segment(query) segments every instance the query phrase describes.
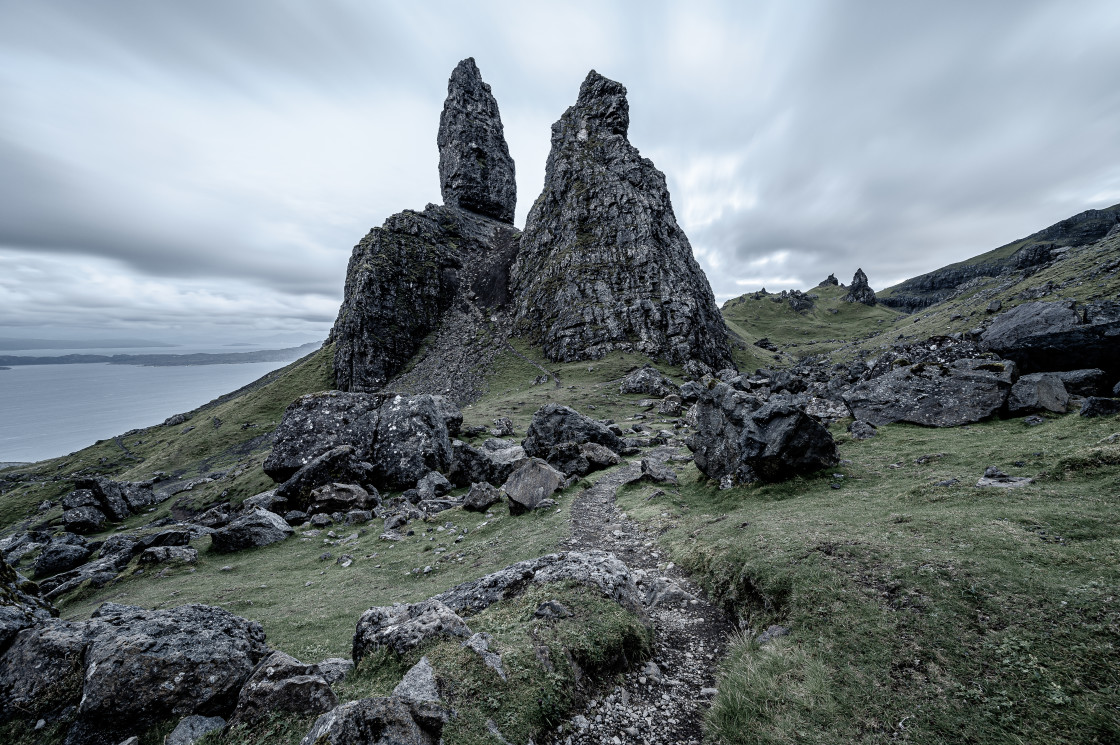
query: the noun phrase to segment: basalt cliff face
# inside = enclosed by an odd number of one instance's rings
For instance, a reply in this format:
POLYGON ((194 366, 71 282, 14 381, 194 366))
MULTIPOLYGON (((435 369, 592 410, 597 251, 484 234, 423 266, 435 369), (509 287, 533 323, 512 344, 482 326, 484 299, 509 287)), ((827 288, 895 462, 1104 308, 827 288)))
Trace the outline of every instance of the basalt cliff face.
POLYGON ((530 210, 511 278, 516 298, 514 330, 540 344, 551 359, 561 361, 599 358, 612 350, 635 351, 679 365, 694 358, 718 369, 732 366, 727 333, 706 277, 693 257, 689 241, 675 219, 664 175, 628 141, 629 110, 625 87, 592 71, 583 82, 577 101, 552 127, 552 147, 547 163, 544 190, 530 210))

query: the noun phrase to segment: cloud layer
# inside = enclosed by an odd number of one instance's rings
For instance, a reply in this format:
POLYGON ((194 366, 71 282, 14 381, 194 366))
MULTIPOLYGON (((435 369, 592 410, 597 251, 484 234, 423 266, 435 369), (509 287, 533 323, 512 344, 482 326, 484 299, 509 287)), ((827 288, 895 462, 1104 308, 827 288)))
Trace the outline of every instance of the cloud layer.
POLYGON ((591 67, 628 85, 632 141, 666 173, 680 220, 720 299, 759 288, 810 287, 832 271, 844 281, 861 265, 877 288, 1000 245, 1079 211, 1120 202, 1120 90, 1113 79, 1120 65, 1120 9, 1112 2, 846 3, 377 3, 335 0, 156 3, 120 0, 29 3, 0 0, 0 331, 42 335, 81 328, 245 339, 274 330, 323 337, 339 303, 349 248, 391 213, 439 200, 435 136, 448 74, 459 59, 473 55, 498 99, 519 178, 519 224, 541 188, 551 122, 574 100, 580 81, 591 67))

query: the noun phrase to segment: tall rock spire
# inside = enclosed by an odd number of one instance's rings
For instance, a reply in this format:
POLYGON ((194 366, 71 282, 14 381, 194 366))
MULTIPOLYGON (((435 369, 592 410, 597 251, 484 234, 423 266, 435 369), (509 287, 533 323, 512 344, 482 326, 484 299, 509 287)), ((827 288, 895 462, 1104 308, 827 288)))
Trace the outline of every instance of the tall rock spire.
POLYGON ((445 205, 460 208, 485 215, 507 223, 513 223, 516 200, 515 168, 506 143, 497 103, 488 84, 483 81, 473 58, 467 58, 459 63, 452 73, 448 85, 448 95, 441 115, 437 142, 440 154, 439 169, 441 192, 445 205))
POLYGON ((678 365, 695 358, 717 369, 732 366, 727 332, 706 277, 694 258, 687 238, 675 219, 664 176, 628 142, 629 109, 624 86, 591 71, 583 83, 576 103, 552 127, 552 148, 547 162, 544 190, 531 209, 511 277, 516 305, 515 329, 543 346, 550 359, 567 361, 598 358, 613 350, 640 352, 678 365))

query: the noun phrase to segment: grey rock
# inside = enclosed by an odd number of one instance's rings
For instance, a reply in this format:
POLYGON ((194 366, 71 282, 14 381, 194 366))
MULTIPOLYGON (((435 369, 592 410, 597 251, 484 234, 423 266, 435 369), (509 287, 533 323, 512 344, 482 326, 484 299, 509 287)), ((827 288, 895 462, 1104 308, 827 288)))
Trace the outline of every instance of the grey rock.
MULTIPOLYGON (((0 655, 4 652, 15 637, 20 631, 46 621, 59 614, 51 602, 43 598, 37 585, 22 578, 7 562, 0 559, 0 655)), ((0 689, 0 697, 4 696, 0 689)))
POLYGON ((453 485, 448 479, 438 472, 432 471, 427 474, 416 483, 416 488, 420 492, 422 500, 427 499, 434 499, 443 497, 453 490, 453 485))
POLYGON ((827 278, 820 283, 820 286, 828 285, 835 286, 840 285, 834 273, 830 273, 827 278))
POLYGON ((552 446, 549 451, 545 460, 552 466, 566 476, 584 476, 592 470, 590 461, 581 453, 581 447, 571 441, 552 446))
POLYGON ((436 703, 407 701, 394 697, 362 699, 345 703, 320 716, 302 741, 300 745, 436 745, 440 742, 443 727, 450 717, 450 712, 436 703))
POLYGON ((1013 384, 1007 401, 1008 412, 1012 415, 1021 415, 1042 410, 1065 414, 1069 403, 1069 396, 1059 375, 1047 373, 1035 373, 1022 376, 1013 384))
POLYGON ((98 501, 100 510, 112 521, 121 521, 133 513, 153 503, 155 499, 150 484, 126 482, 118 482, 102 477, 75 480, 75 489, 90 491, 98 501))
POLYGON ((875 305, 877 301, 874 291, 869 286, 867 277, 861 268, 857 268, 848 292, 841 300, 852 303, 860 303, 871 306, 875 305))
POLYGON ((730 478, 731 483, 747 483, 758 480, 772 482, 817 471, 840 461, 836 444, 826 428, 795 406, 781 401, 763 403, 753 396, 736 390, 721 382, 702 396, 697 404, 697 431, 685 441, 694 454, 696 467, 709 478, 720 479, 730 478))
POLYGON ((316 665, 306 665, 282 652, 274 651, 258 664, 239 693, 237 706, 230 721, 230 726, 252 723, 275 712, 286 712, 298 714, 315 714, 329 711, 339 704, 337 698, 316 665))
POLYGON ((377 440, 371 458, 381 483, 390 488, 409 488, 430 471, 447 471, 452 463, 452 447, 446 421, 447 413, 447 401, 430 395, 404 396, 397 395, 381 407, 377 440))
POLYGON ((515 433, 514 425, 511 419, 507 417, 498 417, 493 420, 494 428, 490 430, 491 437, 500 438, 511 436, 515 433))
POLYGON ((99 507, 100 503, 94 495, 92 491, 88 489, 78 489, 69 493, 61 499, 61 503, 64 510, 69 510, 81 507, 99 507))
POLYGON ((105 525, 108 520, 105 514, 95 507, 85 506, 66 510, 62 516, 62 522, 67 531, 78 533, 92 533, 100 531, 105 525))
POLYGON ((439 149, 439 171, 442 197, 445 204, 485 215, 507 223, 513 223, 516 200, 515 167, 507 146, 497 104, 489 85, 484 82, 473 58, 467 58, 459 63, 452 73, 448 85, 448 95, 441 115, 437 141, 439 149))
POLYGON ((407 365, 428 338, 432 349, 441 349, 441 329, 449 330, 449 353, 417 361, 412 372, 426 371, 423 390, 453 391, 456 401, 481 390, 484 377, 478 366, 505 343, 501 333, 493 345, 476 344, 464 350, 459 334, 489 334, 487 309, 510 301, 509 268, 517 252, 519 234, 509 224, 452 207, 429 205, 422 213, 407 211, 392 216, 372 231, 355 247, 348 266, 344 298, 330 338, 335 345, 334 369, 338 388, 345 391, 375 391, 382 388, 407 365))
POLYGON ((132 552, 136 553, 150 547, 163 546, 187 546, 191 539, 191 531, 186 528, 173 528, 171 529, 136 537, 136 542, 132 548, 132 552))
POLYGON ((357 624, 353 639, 352 656, 356 664, 371 651, 384 648, 400 656, 436 637, 449 636, 466 638, 473 634, 462 619, 437 597, 417 604, 398 604, 371 608, 362 614, 357 624))
POLYGON ((243 502, 242 507, 246 509, 253 508, 262 509, 282 515, 289 511, 290 507, 286 498, 277 495, 275 489, 271 489, 249 497, 243 502))
POLYGON ((1108 376, 1106 372, 1098 368, 1087 369, 1062 371, 1052 373, 1059 378, 1070 395, 1081 396, 1108 395, 1108 376))
POLYGON ((343 658, 329 658, 318 663, 317 664, 320 674, 330 685, 340 682, 353 670, 354 664, 351 660, 343 658))
POLYGON ((317 487, 310 492, 310 504, 306 507, 309 514, 344 512, 355 510, 366 510, 377 505, 379 501, 379 495, 375 489, 371 492, 356 484, 330 483, 317 487))
POLYGON ((229 553, 272 544, 284 540, 295 531, 279 516, 265 510, 256 510, 248 514, 238 518, 225 527, 217 530, 211 534, 212 545, 211 550, 217 553, 229 553))
POLYGON ((1022 304, 998 315, 981 336, 982 343, 988 348, 998 353, 1006 352, 1016 348, 1025 340, 1033 336, 1069 331, 1080 324, 1081 320, 1072 303, 1066 302, 1043 302, 1039 301, 1022 304))
POLYGON ((353 392, 327 391, 303 395, 288 406, 276 431, 273 448, 264 464, 264 471, 277 482, 283 482, 316 457, 340 445, 351 445, 362 460, 368 455, 376 435, 378 420, 378 410, 386 396, 353 392))
POLYGON ((35 561, 34 572, 37 579, 54 575, 74 568, 84 564, 91 554, 90 548, 57 542, 52 542, 47 548, 42 551, 35 561))
POLYGON ((887 373, 858 384, 842 395, 855 417, 878 426, 901 421, 925 426, 946 427, 977 422, 996 414, 1006 402, 1017 370, 1015 363, 1008 360, 961 359, 947 364, 922 362, 897 368, 887 373))
POLYGON ((621 439, 606 426, 566 406, 550 402, 534 413, 526 438, 522 443, 526 454, 534 457, 545 458, 553 446, 569 442, 579 445, 590 442, 597 443, 617 453, 625 447, 621 439))
POLYGON ((530 210, 517 259, 510 276, 516 297, 515 330, 542 345, 550 360, 598 359, 612 350, 637 352, 678 365, 695 358, 718 369, 732 365, 727 333, 709 285, 673 212, 664 176, 627 141, 629 110, 625 87, 592 71, 582 84, 577 101, 553 126, 543 192, 530 210))
POLYGON ((860 419, 856 419, 848 425, 847 429, 854 439, 859 440, 864 440, 869 439, 877 434, 877 427, 869 422, 860 419))
POLYGON ((1042 372, 1097 368, 1114 375, 1120 373, 1120 345, 1116 342, 1120 334, 1120 301, 1102 301, 1079 307, 1071 301, 1029 302, 1000 314, 981 336, 982 345, 1003 357, 1016 361, 1024 372, 1042 372))
POLYGON ((370 485, 374 482, 375 470, 371 464, 359 459, 353 446, 341 445, 318 456, 300 469, 276 489, 276 496, 285 500, 290 507, 307 511, 312 501, 312 492, 318 487, 333 483, 370 485))
POLYGON ((621 457, 616 453, 607 447, 595 442, 588 442, 579 446, 579 453, 588 463, 591 471, 605 469, 621 463, 621 457))
POLYGON ((567 607, 555 600, 549 600, 541 603, 534 613, 534 617, 542 618, 552 620, 572 617, 572 613, 567 607))
POLYGON ((642 394, 651 396, 662 397, 676 392, 679 387, 655 368, 648 364, 627 374, 620 385, 620 394, 642 394))
POLYGON ((504 495, 508 503, 510 515, 519 515, 539 507, 540 503, 562 487, 565 480, 564 474, 551 467, 547 462, 536 458, 524 462, 509 478, 502 486, 500 493, 504 495))
POLYGON ((528 456, 520 445, 500 440, 487 440, 482 447, 477 449, 462 441, 456 439, 452 444, 453 462, 448 474, 450 481, 458 486, 468 486, 475 483, 484 482, 497 486, 503 484, 528 456), (494 445, 501 443, 509 446, 500 448, 494 445))
POLYGON ((179 563, 192 564, 197 563, 198 553, 196 549, 183 546, 156 546, 144 550, 138 558, 139 564, 161 564, 175 562, 179 563))
POLYGON ((191 715, 183 718, 171 733, 166 738, 164 745, 195 745, 202 737, 211 732, 223 729, 226 725, 226 720, 219 716, 209 717, 198 715, 191 715))
POLYGON ((502 680, 507 680, 507 674, 504 668, 501 656, 490 649, 490 645, 493 640, 492 636, 484 632, 478 632, 462 643, 461 647, 470 649, 480 657, 485 665, 494 670, 502 680))
POLYGON ((500 503, 501 499, 496 488, 492 485, 486 482, 479 482, 472 485, 463 502, 463 509, 471 511, 484 512, 492 506, 496 504, 500 503))
POLYGON ((1120 399, 1099 397, 1087 397, 1084 401, 1079 412, 1080 416, 1089 418, 1103 416, 1112 416, 1120 413, 1120 399))
POLYGON ((420 702, 436 702, 440 700, 439 690, 434 670, 427 657, 423 656, 413 667, 408 670, 400 682, 393 690, 392 695, 405 700, 420 702))
POLYGON ((346 522, 351 525, 358 524, 364 524, 370 522, 373 518, 373 513, 368 510, 352 510, 346 513, 346 522))
POLYGON ((455 611, 476 613, 499 601, 515 597, 532 585, 542 585, 554 582, 570 582, 598 589, 605 596, 636 613, 642 613, 642 596, 628 567, 612 554, 597 549, 583 552, 562 552, 516 563, 479 579, 463 583, 433 598, 455 611))
POLYGON ((788 627, 777 625, 771 625, 757 637, 757 643, 761 646, 766 644, 774 639, 789 635, 790 631, 788 627))
POLYGON ((290 510, 283 515, 285 521, 292 526, 300 525, 307 521, 309 517, 308 512, 297 510, 290 510))
POLYGON ((658 403, 658 413, 664 416, 671 417, 679 417, 682 412, 682 400, 680 395, 672 394, 667 396, 658 403))

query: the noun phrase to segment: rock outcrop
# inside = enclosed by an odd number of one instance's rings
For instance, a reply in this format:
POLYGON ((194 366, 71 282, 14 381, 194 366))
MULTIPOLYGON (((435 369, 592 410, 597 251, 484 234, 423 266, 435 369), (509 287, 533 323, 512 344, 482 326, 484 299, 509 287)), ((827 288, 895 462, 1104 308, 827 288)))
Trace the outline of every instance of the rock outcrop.
POLYGON ((553 403, 540 407, 534 414, 525 439, 522 444, 527 455, 546 459, 554 446, 569 442, 578 445, 590 442, 600 444, 617 453, 622 451, 625 446, 621 438, 604 425, 566 406, 553 403))
POLYGON ((847 302, 860 303, 871 306, 875 305, 877 301, 874 291, 870 288, 867 277, 861 268, 857 268, 848 292, 842 299, 847 302))
POLYGON ((473 58, 467 58, 459 63, 450 77, 447 96, 441 116, 437 140, 440 155, 439 168, 442 198, 445 204, 478 213, 508 223, 513 223, 516 200, 515 168, 506 143, 497 103, 488 84, 483 81, 473 58))
POLYGON ((1098 368, 1114 375, 1120 375, 1120 302, 1104 301, 1081 306, 1069 301, 1045 302, 1027 302, 998 315, 980 337, 984 347, 1001 356, 1016 361, 1024 372, 1071 371, 1078 368, 1098 368))
POLYGON ((0 655, 5 651, 18 632, 59 615, 52 604, 41 596, 38 586, 22 577, 4 560, 0 558, 0 655))
POLYGON ((544 190, 530 211, 511 279, 516 295, 515 331, 542 345, 549 359, 567 361, 599 358, 613 350, 638 352, 679 365, 696 358, 718 369, 732 366, 727 332, 706 278, 694 258, 687 238, 675 220, 664 176, 628 142, 629 111, 625 87, 592 71, 582 84, 577 101, 552 127, 552 147, 547 161, 544 190))
POLYGON ((273 449, 264 463, 264 472, 278 482, 285 481, 316 457, 340 445, 353 445, 360 457, 365 458, 375 438, 378 424, 378 410, 386 398, 379 395, 333 391, 325 391, 301 396, 288 406, 275 432, 273 449))

